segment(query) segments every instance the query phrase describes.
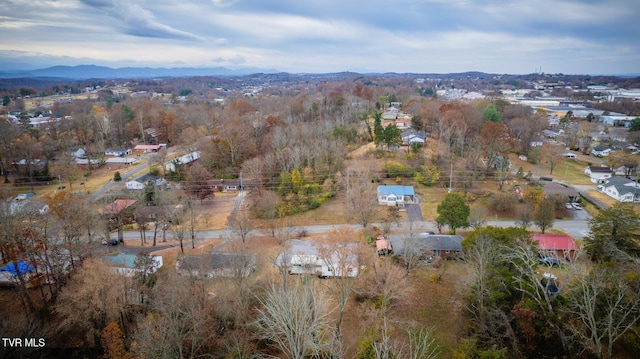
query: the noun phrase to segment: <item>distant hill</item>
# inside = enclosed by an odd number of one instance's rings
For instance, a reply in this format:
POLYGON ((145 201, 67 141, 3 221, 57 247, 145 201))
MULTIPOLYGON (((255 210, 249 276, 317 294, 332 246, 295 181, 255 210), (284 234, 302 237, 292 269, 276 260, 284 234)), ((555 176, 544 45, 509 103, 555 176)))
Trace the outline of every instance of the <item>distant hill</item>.
POLYGON ((0 71, 0 78, 59 78, 76 80, 91 79, 115 79, 156 78, 185 77, 194 76, 239 76, 257 73, 275 73, 278 71, 271 69, 243 68, 234 70, 222 67, 204 68, 194 68, 190 67, 180 68, 164 68, 132 67, 114 68, 92 65, 81 65, 77 66, 57 66, 40 69, 26 70, 22 70, 0 71))

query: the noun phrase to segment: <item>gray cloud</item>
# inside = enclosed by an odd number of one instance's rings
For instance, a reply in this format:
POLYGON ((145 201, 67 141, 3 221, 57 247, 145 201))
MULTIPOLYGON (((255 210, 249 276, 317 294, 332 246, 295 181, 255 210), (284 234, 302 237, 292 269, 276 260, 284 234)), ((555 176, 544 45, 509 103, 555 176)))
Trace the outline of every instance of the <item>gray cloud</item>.
POLYGON ((473 70, 492 72, 526 73, 542 66, 547 72, 582 73, 640 73, 640 22, 636 18, 640 11, 640 1, 634 0, 411 0, 326 0, 322 1, 278 0, 103 0, 58 1, 44 0, 6 0, 0 3, 0 33, 4 34, 0 48, 0 59, 7 58, 2 51, 21 51, 40 54, 38 61, 48 57, 53 61, 72 63, 71 58, 84 62, 158 65, 183 63, 188 66, 204 66, 212 64, 231 64, 273 68, 295 72, 321 72, 363 68, 373 71, 420 72, 449 72, 473 70))
POLYGON ((161 23, 158 21, 152 12, 143 8, 133 0, 79 0, 83 3, 88 6, 99 9, 112 18, 117 20, 124 33, 135 36, 146 37, 161 38, 195 40, 202 40, 202 38, 188 32, 179 30, 161 23))

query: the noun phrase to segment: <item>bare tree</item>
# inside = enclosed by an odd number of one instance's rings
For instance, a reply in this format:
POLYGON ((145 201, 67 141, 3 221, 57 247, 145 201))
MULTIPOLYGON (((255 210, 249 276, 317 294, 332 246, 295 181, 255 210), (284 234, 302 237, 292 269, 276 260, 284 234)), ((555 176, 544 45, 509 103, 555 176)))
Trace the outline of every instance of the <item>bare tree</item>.
POLYGON ((533 222, 534 218, 534 208, 533 204, 527 201, 517 210, 516 219, 516 224, 524 229, 528 228, 529 225, 533 222))
POLYGON ((302 359, 310 356, 315 356, 330 348, 327 340, 332 334, 326 331, 329 327, 329 318, 323 291, 313 285, 314 280, 304 284, 302 280, 292 281, 286 288, 271 281, 265 293, 260 300, 262 306, 258 309, 257 322, 262 337, 274 343, 290 359, 302 359))
POLYGON ((338 316, 335 326, 337 340, 342 339, 341 326, 348 300, 352 292, 360 270, 360 249, 357 239, 357 234, 350 228, 342 227, 338 229, 334 228, 330 233, 325 236, 325 241, 332 243, 322 245, 319 252, 327 265, 333 269, 334 275, 326 286, 337 302, 338 316))
POLYGON ((613 268, 598 265, 589 272, 578 275, 573 283, 567 296, 569 304, 568 312, 574 319, 567 321, 567 327, 571 333, 581 345, 583 350, 593 353, 597 358, 612 358, 614 344, 635 327, 640 319, 640 296, 636 288, 628 282, 626 278, 613 268))
POLYGON ((347 199, 349 208, 359 224, 366 228, 377 213, 378 205, 376 194, 376 186, 371 182, 370 169, 370 164, 365 163, 361 169, 357 170, 351 170, 347 169, 348 173, 346 186, 347 194, 347 199))
POLYGON ((217 333, 212 329, 218 316, 214 310, 216 303, 208 297, 201 282, 185 278, 172 274, 156 286, 156 292, 150 299, 149 305, 156 315, 150 315, 141 320, 133 336, 137 344, 135 352, 142 357, 155 358, 192 358, 205 357, 214 350, 214 341, 217 333))
POLYGON ((54 310, 61 319, 57 328, 60 337, 68 338, 72 334, 84 336, 78 340, 89 346, 98 345, 102 331, 111 320, 116 322, 126 331, 128 322, 126 306, 137 302, 136 298, 132 298, 129 291, 133 280, 125 276, 115 276, 109 269, 106 263, 99 259, 87 259, 69 283, 60 293, 54 310))

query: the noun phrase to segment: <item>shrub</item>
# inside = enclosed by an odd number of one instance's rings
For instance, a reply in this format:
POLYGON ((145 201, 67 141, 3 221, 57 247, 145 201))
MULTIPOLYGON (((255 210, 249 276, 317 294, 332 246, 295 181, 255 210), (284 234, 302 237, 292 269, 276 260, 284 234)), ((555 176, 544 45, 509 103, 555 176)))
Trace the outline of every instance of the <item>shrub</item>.
POLYGON ((389 161, 384 169, 386 173, 388 178, 394 178, 401 177, 410 178, 415 175, 415 170, 411 166, 405 165, 401 163, 393 161, 389 161))
POLYGON ((113 180, 116 182, 120 182, 122 179, 121 175, 119 171, 116 171, 114 174, 113 180))

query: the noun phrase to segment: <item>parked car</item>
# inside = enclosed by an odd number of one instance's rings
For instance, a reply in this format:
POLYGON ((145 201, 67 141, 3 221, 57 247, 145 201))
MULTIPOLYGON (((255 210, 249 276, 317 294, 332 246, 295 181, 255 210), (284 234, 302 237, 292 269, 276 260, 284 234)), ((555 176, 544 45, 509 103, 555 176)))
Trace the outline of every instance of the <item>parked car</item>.
POLYGON ((573 207, 571 203, 565 203, 565 207, 568 209, 572 209, 573 207))
POLYGON ((108 241, 107 239, 103 239, 102 241, 102 245, 106 245, 117 246, 118 244, 118 243, 117 239, 111 239, 108 241))
POLYGON ((576 202, 572 203, 573 208, 575 208, 577 210, 582 210, 582 208, 580 204, 578 203, 574 203, 576 202))
POLYGON ((561 260, 555 257, 543 257, 538 260, 539 265, 552 266, 560 266, 561 264, 561 260))

